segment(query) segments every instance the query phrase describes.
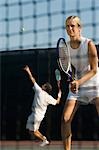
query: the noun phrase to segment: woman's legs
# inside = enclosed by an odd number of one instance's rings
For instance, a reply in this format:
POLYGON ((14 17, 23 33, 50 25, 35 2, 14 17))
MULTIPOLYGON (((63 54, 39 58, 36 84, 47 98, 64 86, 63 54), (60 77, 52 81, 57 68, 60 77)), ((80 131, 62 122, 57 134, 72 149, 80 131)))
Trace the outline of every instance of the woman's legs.
POLYGON ((78 102, 75 100, 67 100, 65 105, 62 117, 61 132, 63 142, 64 148, 64 150, 70 150, 71 148, 71 135, 72 137, 71 128, 71 122, 76 111, 78 107, 78 102))

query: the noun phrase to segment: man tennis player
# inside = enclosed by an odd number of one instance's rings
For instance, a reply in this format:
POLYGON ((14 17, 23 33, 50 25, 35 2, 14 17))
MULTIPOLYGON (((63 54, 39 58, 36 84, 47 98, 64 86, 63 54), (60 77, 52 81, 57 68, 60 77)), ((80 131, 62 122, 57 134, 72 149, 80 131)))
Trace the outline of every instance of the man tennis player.
POLYGON ((50 93, 52 90, 52 86, 48 82, 42 85, 42 87, 39 86, 36 82, 28 66, 25 66, 24 69, 28 74, 30 79, 31 80, 33 84, 33 88, 35 92, 34 99, 32 105, 32 112, 29 116, 27 121, 26 128, 27 130, 28 128, 29 132, 41 140, 42 140, 42 144, 41 142, 40 146, 44 146, 49 144, 49 142, 45 136, 40 133, 39 129, 41 122, 43 119, 45 115, 47 108, 48 105, 50 104, 55 105, 60 103, 61 94, 61 90, 59 90, 58 96, 57 100, 53 98, 50 94, 50 93))

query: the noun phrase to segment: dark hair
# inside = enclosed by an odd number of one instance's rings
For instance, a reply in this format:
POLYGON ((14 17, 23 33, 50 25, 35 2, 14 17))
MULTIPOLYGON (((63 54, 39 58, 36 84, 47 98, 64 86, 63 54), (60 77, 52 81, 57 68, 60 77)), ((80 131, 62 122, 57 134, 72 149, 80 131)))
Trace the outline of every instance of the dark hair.
POLYGON ((47 83, 43 84, 43 90, 44 90, 48 93, 50 94, 52 90, 52 87, 50 83, 49 82, 45 82, 47 83))

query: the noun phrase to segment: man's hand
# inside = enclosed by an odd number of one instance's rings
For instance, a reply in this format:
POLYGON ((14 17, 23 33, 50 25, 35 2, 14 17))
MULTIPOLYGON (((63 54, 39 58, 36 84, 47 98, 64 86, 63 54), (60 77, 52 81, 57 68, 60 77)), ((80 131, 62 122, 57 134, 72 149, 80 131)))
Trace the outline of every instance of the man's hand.
POLYGON ((61 98, 62 93, 60 89, 58 93, 58 98, 61 98))
POLYGON ((34 77, 33 77, 31 72, 27 64, 23 69, 24 70, 28 73, 29 77, 34 85, 35 81, 36 82, 34 77))
POLYGON ((27 64, 23 69, 24 70, 28 72, 31 70, 29 68, 27 64))

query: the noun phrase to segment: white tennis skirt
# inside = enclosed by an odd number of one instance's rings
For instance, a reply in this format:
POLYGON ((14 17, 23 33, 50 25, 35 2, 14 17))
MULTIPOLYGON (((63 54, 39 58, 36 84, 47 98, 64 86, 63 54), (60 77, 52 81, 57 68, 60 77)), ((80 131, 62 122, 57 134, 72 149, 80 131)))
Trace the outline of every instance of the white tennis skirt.
POLYGON ((99 68, 98 71, 96 75, 86 82, 79 88, 78 93, 75 94, 70 91, 69 92, 67 99, 70 100, 76 100, 85 104, 92 103, 93 103, 93 100, 97 97, 99 97, 99 68))

